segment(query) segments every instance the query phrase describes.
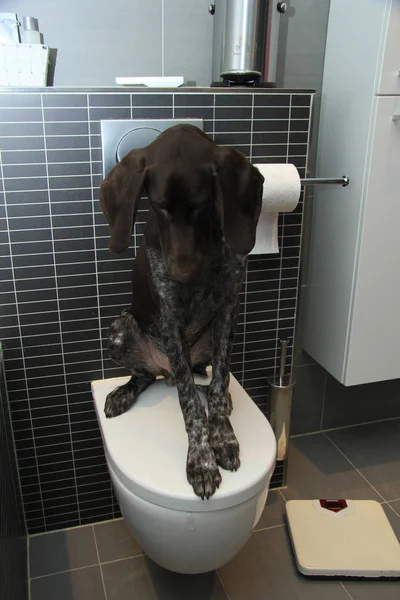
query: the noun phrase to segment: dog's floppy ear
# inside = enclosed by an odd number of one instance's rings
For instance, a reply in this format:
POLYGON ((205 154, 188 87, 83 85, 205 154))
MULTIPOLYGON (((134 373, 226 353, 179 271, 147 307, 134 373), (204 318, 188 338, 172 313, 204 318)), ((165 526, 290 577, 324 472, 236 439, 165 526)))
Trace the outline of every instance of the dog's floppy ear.
POLYGON ((217 175, 217 188, 219 188, 218 210, 225 240, 233 252, 237 254, 248 254, 255 245, 256 229, 261 209, 264 177, 246 158, 243 154, 233 148, 225 147, 217 147, 214 156, 214 164, 217 175))
POLYGON ((101 185, 100 192, 100 204, 102 211, 111 227, 111 236, 109 244, 110 251, 114 253, 120 253, 127 249, 131 241, 132 228, 135 220, 139 202, 145 179, 146 167, 146 158, 143 149, 130 151, 111 171, 101 185))

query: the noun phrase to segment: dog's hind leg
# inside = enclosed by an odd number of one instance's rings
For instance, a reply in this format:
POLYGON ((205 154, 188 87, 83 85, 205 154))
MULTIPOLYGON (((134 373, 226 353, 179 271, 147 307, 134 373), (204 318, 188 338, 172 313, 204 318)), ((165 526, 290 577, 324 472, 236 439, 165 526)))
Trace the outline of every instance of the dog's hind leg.
POLYGON ((136 372, 127 383, 115 389, 107 395, 104 411, 107 418, 111 418, 119 415, 127 411, 132 406, 139 395, 142 392, 154 381, 155 377, 151 374, 136 372))
POLYGON ((108 418, 117 416, 127 411, 133 404, 141 392, 143 392, 155 379, 155 374, 146 368, 146 363, 144 359, 143 346, 145 346, 144 337, 136 321, 129 310, 124 310, 121 314, 111 325, 109 329, 108 344, 108 348, 110 356, 114 361, 128 370, 131 375, 131 379, 124 385, 117 388, 108 394, 105 405, 105 413, 108 418))

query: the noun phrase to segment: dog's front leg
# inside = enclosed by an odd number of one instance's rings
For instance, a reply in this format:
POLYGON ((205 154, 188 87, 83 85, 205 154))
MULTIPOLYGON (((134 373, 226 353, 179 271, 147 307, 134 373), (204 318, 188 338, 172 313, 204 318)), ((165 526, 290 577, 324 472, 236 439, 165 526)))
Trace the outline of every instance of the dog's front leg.
POLYGON ((188 438, 188 449, 186 469, 188 482, 192 485, 195 493, 203 499, 211 496, 220 485, 221 479, 213 449, 210 443, 208 425, 206 412, 197 391, 192 372, 189 347, 185 336, 183 310, 179 303, 176 292, 176 284, 163 274, 161 266, 157 263, 152 265, 153 279, 157 282, 155 286, 160 300, 160 321, 159 325, 165 352, 169 360, 172 374, 175 379, 188 438))
POLYGON ((209 431, 206 413, 203 405, 200 400, 193 378, 190 362, 189 349, 185 339, 183 327, 180 321, 179 311, 172 306, 165 303, 161 311, 163 344, 170 363, 171 368, 177 387, 189 443, 186 468, 188 481, 193 487, 195 493, 202 498, 209 498, 215 491, 221 481, 221 476, 218 469, 214 452, 211 446, 209 438, 209 431))
POLYGON ((228 470, 236 470, 240 467, 239 450, 239 445, 229 419, 232 408, 232 403, 229 391, 229 377, 231 353, 238 319, 239 305, 238 298, 236 301, 228 304, 223 308, 213 321, 212 368, 212 378, 208 392, 209 422, 210 441, 215 453, 218 465, 228 470))

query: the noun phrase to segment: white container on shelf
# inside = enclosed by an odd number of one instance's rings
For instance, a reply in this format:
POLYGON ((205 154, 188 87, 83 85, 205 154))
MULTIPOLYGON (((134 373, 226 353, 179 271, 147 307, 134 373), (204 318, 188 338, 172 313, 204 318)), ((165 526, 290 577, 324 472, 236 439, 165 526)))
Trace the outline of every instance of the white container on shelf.
POLYGON ((22 30, 21 34, 22 42, 25 44, 40 44, 40 32, 35 30, 22 30))
POLYGON ((47 86, 47 77, 49 57, 49 47, 38 44, 0 44, 0 86, 9 87, 20 87, 24 86, 37 87, 47 86))
POLYGON ((21 39, 22 43, 27 44, 41 44, 41 36, 39 30, 38 20, 36 18, 28 16, 29 17, 23 17, 23 20, 21 32, 21 39))

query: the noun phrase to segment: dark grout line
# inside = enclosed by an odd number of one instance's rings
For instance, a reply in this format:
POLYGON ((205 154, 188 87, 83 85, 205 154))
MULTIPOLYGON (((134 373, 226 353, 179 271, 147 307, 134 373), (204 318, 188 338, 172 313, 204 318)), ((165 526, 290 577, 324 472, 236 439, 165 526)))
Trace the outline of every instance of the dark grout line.
POLYGON ((219 569, 217 569, 216 572, 221 584, 226 596, 227 600, 230 600, 230 598, 229 596, 226 588, 221 575, 219 571, 219 569))
MULTIPOLYGON (((387 418, 381 419, 354 424, 348 425, 343 425, 343 426, 324 429, 290 436, 290 439, 295 439, 308 436, 320 434, 326 434, 332 431, 335 431, 357 427, 362 427, 362 426, 391 421, 396 422, 391 416, 387 418)), ((400 427, 400 424, 396 423, 395 424, 400 427)))
POLYGON ((320 429, 322 432, 323 428, 323 424, 325 408, 326 391, 327 385, 327 378, 328 374, 326 370, 325 375, 325 377, 323 390, 323 394, 321 412, 320 429))
POLYGON ((387 500, 384 497, 374 486, 352 462, 347 456, 336 444, 329 436, 327 433, 324 433, 325 436, 333 446, 347 461, 351 466, 366 482, 375 492, 386 504, 387 500))
POLYGON ((134 555, 117 559, 106 561, 102 561, 100 564, 100 566, 104 565, 111 564, 124 561, 126 560, 130 560, 141 557, 146 556, 145 552, 140 554, 134 555))
POLYGON ((27 576, 28 600, 31 600, 31 590, 30 561, 30 537, 27 533, 26 538, 26 548, 27 556, 26 554, 27 570, 27 576))
POLYGON ((61 528, 48 531, 39 532, 39 533, 28 534, 29 539, 30 538, 34 538, 46 535, 49 535, 61 532, 77 529, 89 527, 91 527, 91 524, 87 524, 85 525, 77 525, 77 526, 61 528))
POLYGON ((345 585, 341 580, 340 583, 342 587, 347 594, 350 599, 353 600, 353 598, 350 593, 345 586, 345 585))
POLYGON ((100 558, 97 539, 96 537, 95 528, 93 524, 91 525, 92 529, 92 532, 96 549, 96 553, 99 565, 100 573, 102 584, 105 600, 107 600, 107 595, 106 586, 105 586, 103 573, 102 566, 100 562, 100 558))
POLYGON ((88 524, 77 525, 72 527, 68 527, 56 529, 48 531, 30 534, 28 534, 28 538, 37 537, 46 535, 50 535, 56 533, 73 530, 86 528, 111 522, 118 520, 123 520, 122 516, 117 518, 109 519, 102 521, 96 521, 92 523, 88 524))
POLYGON ((66 573, 83 570, 84 569, 96 567, 100 567, 99 563, 94 563, 96 564, 87 565, 70 569, 60 571, 52 573, 47 573, 49 574, 33 577, 31 577, 30 580, 31 581, 39 579, 42 579, 56 575, 60 575, 61 574, 66 573))
POLYGON ((400 518, 400 515, 392 505, 391 503, 396 501, 395 499, 394 501, 390 501, 386 502, 387 506, 400 518))
POLYGON ((285 488, 281 488, 277 490, 283 499, 286 505, 287 500, 282 490, 285 489, 287 489, 287 485, 285 488))
POLYGON ((253 530, 253 535, 254 533, 263 532, 269 530, 285 527, 285 523, 281 523, 281 524, 271 526, 253 530))

